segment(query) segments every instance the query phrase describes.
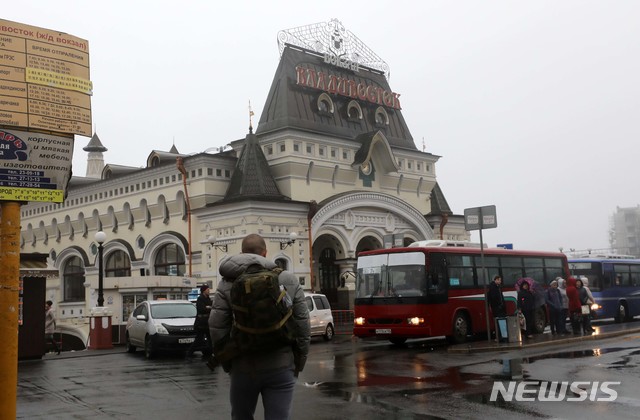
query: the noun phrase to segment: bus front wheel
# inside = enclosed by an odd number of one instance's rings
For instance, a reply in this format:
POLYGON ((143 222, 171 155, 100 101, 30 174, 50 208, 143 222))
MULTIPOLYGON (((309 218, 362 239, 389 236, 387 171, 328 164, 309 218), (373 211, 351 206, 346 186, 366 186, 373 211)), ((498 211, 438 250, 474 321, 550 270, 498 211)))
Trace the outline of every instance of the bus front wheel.
POLYGON ((539 333, 543 333, 547 325, 546 310, 544 306, 542 306, 537 308, 534 314, 534 324, 535 332, 539 333))
POLYGON ((470 323, 468 318, 466 314, 462 312, 457 312, 454 318, 452 330, 452 334, 446 338, 453 344, 458 344, 466 342, 470 329, 470 323))
POLYGON ((626 303, 620 302, 619 305, 616 316, 614 318, 616 323, 618 323, 623 322, 627 320, 627 308, 625 304, 626 303))

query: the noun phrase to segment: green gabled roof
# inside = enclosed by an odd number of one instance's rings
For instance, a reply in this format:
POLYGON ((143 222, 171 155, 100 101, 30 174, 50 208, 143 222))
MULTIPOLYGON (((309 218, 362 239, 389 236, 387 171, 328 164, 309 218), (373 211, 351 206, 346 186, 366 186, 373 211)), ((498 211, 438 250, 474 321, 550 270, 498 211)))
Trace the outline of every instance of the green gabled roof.
POLYGON ((233 201, 253 199, 266 200, 290 200, 290 198, 281 194, 277 185, 270 171, 269 165, 258 142, 256 135, 250 132, 246 137, 244 145, 223 201, 233 201))

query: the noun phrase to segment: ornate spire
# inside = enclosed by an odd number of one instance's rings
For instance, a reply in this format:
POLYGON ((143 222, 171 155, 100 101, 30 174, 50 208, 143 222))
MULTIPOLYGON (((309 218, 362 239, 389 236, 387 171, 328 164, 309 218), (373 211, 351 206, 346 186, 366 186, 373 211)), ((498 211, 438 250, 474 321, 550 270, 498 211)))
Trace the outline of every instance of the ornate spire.
POLYGON ((278 33, 278 43, 281 56, 286 43, 322 54, 326 54, 338 59, 345 59, 362 66, 382 72, 388 80, 390 76, 390 70, 388 64, 383 60, 351 32, 347 30, 339 20, 333 18, 328 22, 324 22, 283 30, 278 33))
POLYGON ((249 99, 248 111, 249 109, 249 134, 251 134, 253 133, 252 120, 253 115, 254 117, 254 113, 252 110, 251 103, 249 99))

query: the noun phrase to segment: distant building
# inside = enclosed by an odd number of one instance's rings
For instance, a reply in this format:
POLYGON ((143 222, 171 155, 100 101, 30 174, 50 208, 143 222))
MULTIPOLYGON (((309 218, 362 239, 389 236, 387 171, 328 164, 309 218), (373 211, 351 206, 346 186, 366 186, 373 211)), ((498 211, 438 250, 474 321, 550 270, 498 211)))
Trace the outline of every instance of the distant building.
POLYGON ((613 249, 620 253, 633 255, 637 258, 640 258, 640 204, 639 206, 626 208, 617 207, 616 211, 611 218, 610 244, 613 249))
MULTIPOLYGON (((199 284, 208 283, 214 290, 220 280, 217 267, 224 256, 239 253, 242 239, 249 233, 261 233, 268 245, 268 257, 295 275, 305 289, 326 293, 335 309, 347 309, 353 306, 354 278, 342 274, 355 271, 357 253, 383 247, 386 236, 403 245, 427 239, 469 240, 462 216, 453 214, 436 179, 437 155, 418 150, 403 117, 398 96, 388 84, 388 66, 335 20, 327 23, 298 28, 279 33, 281 58, 255 133, 251 127, 244 139, 222 139, 229 147, 211 147, 199 154, 180 154, 174 144, 169 152, 154 150, 147 156, 145 167, 128 167, 104 162, 105 143, 113 150, 114 146, 95 134, 84 150, 88 152, 87 177, 72 177, 64 203, 30 203, 22 207, 21 251, 48 254, 49 267, 59 271, 59 277, 47 280, 46 298, 55 301, 60 321, 78 325, 79 334, 85 334, 88 311, 96 305, 98 284, 98 246, 94 235, 101 230, 108 236, 104 244, 104 306, 113 311, 114 341, 123 342, 125 322, 136 304, 146 299, 185 298, 199 284), (323 47, 324 52, 309 49, 323 47)), ((209 131, 215 139, 214 126, 209 131)))

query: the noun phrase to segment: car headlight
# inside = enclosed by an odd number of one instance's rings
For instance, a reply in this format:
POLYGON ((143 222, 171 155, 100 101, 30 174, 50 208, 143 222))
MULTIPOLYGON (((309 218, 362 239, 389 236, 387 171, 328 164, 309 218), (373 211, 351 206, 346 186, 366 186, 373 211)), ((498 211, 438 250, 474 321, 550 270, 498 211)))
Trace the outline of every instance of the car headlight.
POLYGON ((601 306, 595 303, 591 305, 591 310, 596 310, 601 309, 601 306))
POLYGON ((358 326, 361 326, 365 324, 365 318, 363 317, 358 317, 354 319, 354 324, 358 326))
POLYGON ((154 323, 155 328, 157 333, 159 334, 168 335, 169 333, 162 323, 154 323))
POLYGON ((410 325, 420 325, 424 323, 424 318, 418 317, 412 317, 407 319, 407 323, 410 325))

